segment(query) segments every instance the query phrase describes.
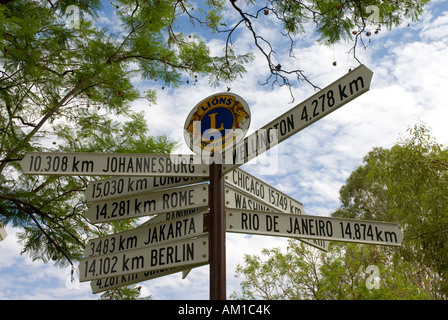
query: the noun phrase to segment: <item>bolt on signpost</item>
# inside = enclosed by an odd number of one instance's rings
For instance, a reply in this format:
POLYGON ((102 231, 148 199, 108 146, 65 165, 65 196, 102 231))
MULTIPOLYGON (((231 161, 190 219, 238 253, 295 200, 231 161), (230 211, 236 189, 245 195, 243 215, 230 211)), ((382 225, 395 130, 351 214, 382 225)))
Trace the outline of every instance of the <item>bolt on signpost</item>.
POLYGON ((210 246, 210 300, 226 300, 226 249, 225 245, 226 237, 225 212, 225 179, 222 173, 222 151, 242 139, 249 126, 250 120, 250 112, 246 102, 237 95, 229 93, 223 93, 210 96, 196 105, 190 113, 185 123, 185 139, 189 147, 195 152, 209 158, 204 160, 209 162, 210 183, 209 192, 210 217, 209 224, 210 246))

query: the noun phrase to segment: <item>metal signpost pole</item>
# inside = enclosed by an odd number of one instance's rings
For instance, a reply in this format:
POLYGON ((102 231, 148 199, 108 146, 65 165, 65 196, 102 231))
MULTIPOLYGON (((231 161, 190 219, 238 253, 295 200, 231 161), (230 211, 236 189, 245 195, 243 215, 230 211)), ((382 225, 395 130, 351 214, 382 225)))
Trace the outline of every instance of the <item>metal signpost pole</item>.
POLYGON ((210 163, 210 193, 209 197, 210 211, 210 227, 209 231, 210 237, 210 300, 226 300, 226 249, 225 245, 226 237, 225 208, 225 180, 222 174, 222 169, 221 154, 217 158, 215 154, 214 163, 210 163))

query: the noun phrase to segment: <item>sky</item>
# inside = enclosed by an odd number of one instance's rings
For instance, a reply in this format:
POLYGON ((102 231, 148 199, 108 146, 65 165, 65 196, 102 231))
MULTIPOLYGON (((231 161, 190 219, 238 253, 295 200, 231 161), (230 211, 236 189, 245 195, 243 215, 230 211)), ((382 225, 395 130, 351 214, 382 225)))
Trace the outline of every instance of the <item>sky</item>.
MULTIPOLYGON (((375 147, 389 148, 407 136, 407 129, 420 121, 426 123, 436 141, 448 146, 448 130, 445 122, 448 117, 448 103, 446 97, 448 86, 448 3, 438 0, 429 4, 419 22, 401 26, 390 31, 383 30, 371 36, 367 49, 357 48, 357 58, 374 73, 370 90, 341 108, 288 139, 261 156, 240 167, 302 203, 306 214, 328 216, 339 207, 339 191, 353 170, 362 164, 363 157, 375 147)), ((21 249, 16 236, 17 229, 6 227, 8 237, 0 243, 0 299, 98 299, 99 295, 91 294, 89 282, 70 282, 70 268, 58 268, 49 263, 31 260, 28 256, 20 254, 21 249)), ((236 49, 254 51, 256 58, 247 68, 247 74, 230 85, 231 92, 238 94, 248 103, 251 111, 251 123, 248 134, 258 129, 316 92, 305 82, 293 85, 294 103, 287 87, 259 86, 267 77, 265 59, 251 47, 251 34, 244 30, 235 41, 236 49)), ((196 104, 209 95, 226 90, 226 86, 218 88, 209 87, 207 79, 200 78, 196 84, 166 90, 135 78, 136 85, 143 89, 157 89, 157 105, 150 105, 143 99, 135 101, 132 107, 137 111, 145 111, 151 135, 165 135, 179 142, 177 153, 191 153, 183 140, 182 130, 187 116, 196 104)), ((301 47, 296 49, 297 62, 312 82, 322 88, 336 80, 358 64, 349 52, 351 44, 343 43, 332 46, 323 46, 317 43, 313 34, 306 33, 298 43, 301 47)), ((209 265, 192 270, 185 279, 178 273, 141 283, 142 295, 151 295, 153 300, 178 299, 209 299, 209 265)), ((237 265, 243 263, 245 254, 259 254, 263 248, 286 248, 287 240, 283 238, 226 233, 227 265, 227 296, 240 289, 241 278, 234 277, 237 265)), ((284 39, 276 36, 272 17, 267 16, 255 25, 260 34, 265 34, 278 49, 277 56, 286 66, 287 46, 282 46, 284 39)), ((223 46, 223 39, 207 38, 211 52, 223 46)), ((114 18, 102 15, 103 24, 115 25, 114 18)))

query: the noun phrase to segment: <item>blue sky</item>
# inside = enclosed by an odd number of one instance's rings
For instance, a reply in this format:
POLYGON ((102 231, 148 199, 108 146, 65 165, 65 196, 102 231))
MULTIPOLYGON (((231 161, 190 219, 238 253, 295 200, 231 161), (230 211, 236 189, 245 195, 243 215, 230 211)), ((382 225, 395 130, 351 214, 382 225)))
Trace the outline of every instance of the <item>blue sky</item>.
MULTIPOLYGON (((432 129, 432 133, 439 143, 448 144, 448 132, 446 124, 448 117, 448 103, 445 95, 448 87, 448 7, 444 1, 431 1, 420 21, 409 26, 404 25, 389 32, 384 30, 372 37, 367 49, 358 48, 358 59, 374 72, 370 91, 272 149, 264 155, 240 167, 303 203, 305 214, 326 216, 331 214, 339 205, 339 190, 352 171, 360 165, 364 156, 374 147, 390 147, 406 134, 406 129, 421 120, 432 129)), ((89 283, 69 283, 70 269, 60 269, 20 254, 21 249, 15 234, 18 230, 7 227, 8 237, 0 243, 0 299, 97 299, 100 295, 91 295, 89 283)), ((230 86, 231 90, 245 99, 251 110, 251 133, 314 93, 313 89, 305 83, 293 86, 292 90, 296 100, 292 104, 289 90, 284 87, 258 86, 267 77, 265 59, 257 52, 255 61, 247 67, 248 73, 230 86)), ((207 79, 199 79, 197 84, 169 90, 158 90, 158 104, 150 106, 142 99, 134 103, 135 110, 144 110, 153 136, 163 134, 180 142, 179 153, 191 153, 183 141, 182 129, 187 116, 196 103, 213 93, 225 91, 226 87, 213 88, 208 85, 207 79)), ((357 63, 348 52, 351 44, 344 43, 329 47, 319 45, 306 33, 306 40, 301 42, 302 48, 296 50, 298 62, 311 80, 323 88, 346 73, 348 69, 356 67, 357 63), (331 64, 337 60, 337 67, 331 64)), ((153 299, 208 299, 208 266, 195 269, 184 280, 180 273, 141 283, 143 295, 152 295, 153 299)), ((286 239, 261 236, 250 236, 227 233, 227 296, 239 288, 240 279, 234 277, 236 265, 243 262, 244 254, 258 254, 262 248, 277 247, 286 248, 286 239)), ((274 36, 275 25, 267 23, 272 18, 268 18, 255 25, 260 32, 270 36, 274 44, 281 47, 283 39, 274 36)), ((253 50, 249 32, 241 32, 234 45, 241 50, 253 50)), ((212 51, 222 47, 224 39, 210 38, 207 43, 212 51)), ((160 89, 160 85, 145 83, 136 78, 136 82, 141 88, 160 89)), ((289 52, 279 50, 277 54, 280 60, 285 59, 289 52)), ((101 19, 106 24, 114 24, 113 17, 101 19)))

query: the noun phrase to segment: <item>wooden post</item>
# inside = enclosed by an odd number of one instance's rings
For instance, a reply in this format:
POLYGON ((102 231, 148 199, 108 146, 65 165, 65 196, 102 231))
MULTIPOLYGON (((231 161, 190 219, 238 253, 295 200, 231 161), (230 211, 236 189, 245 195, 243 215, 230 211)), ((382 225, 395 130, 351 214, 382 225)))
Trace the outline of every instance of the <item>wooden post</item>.
POLYGON ((226 300, 226 248, 225 244, 226 238, 225 215, 225 187, 224 178, 222 174, 222 158, 220 153, 217 158, 215 153, 214 162, 210 164, 210 194, 209 198, 210 210, 210 264, 210 300, 226 300))

